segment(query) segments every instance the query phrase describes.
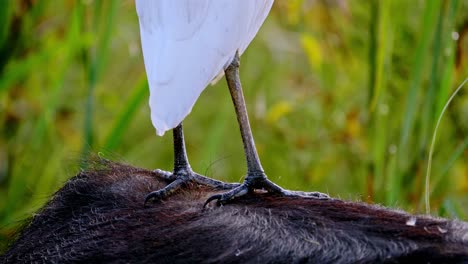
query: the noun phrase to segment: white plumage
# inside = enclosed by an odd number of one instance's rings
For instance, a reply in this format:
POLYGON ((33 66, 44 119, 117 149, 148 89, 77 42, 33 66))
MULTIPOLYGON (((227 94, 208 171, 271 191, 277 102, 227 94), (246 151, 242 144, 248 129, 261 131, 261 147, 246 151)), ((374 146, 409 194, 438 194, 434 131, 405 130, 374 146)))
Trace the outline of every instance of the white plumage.
POLYGON ((237 50, 242 54, 254 37, 271 9, 274 0, 136 0, 136 7, 139 18, 142 47, 147 75, 150 89, 150 98, 151 118, 158 135, 162 135, 167 131, 177 126, 190 112, 200 94, 217 75, 221 73, 229 65, 237 50))

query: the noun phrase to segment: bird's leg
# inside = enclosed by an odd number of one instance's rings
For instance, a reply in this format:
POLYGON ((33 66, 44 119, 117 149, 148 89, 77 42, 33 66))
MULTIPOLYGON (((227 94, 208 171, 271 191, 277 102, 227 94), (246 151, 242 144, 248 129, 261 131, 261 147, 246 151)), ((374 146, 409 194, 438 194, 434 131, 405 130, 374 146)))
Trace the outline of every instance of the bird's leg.
POLYGON ((159 200, 167 197, 179 189, 187 183, 192 182, 213 187, 219 189, 231 189, 239 186, 239 184, 223 183, 225 182, 218 181, 193 172, 189 163, 186 151, 184 138, 182 124, 180 124, 175 128, 173 130, 174 152, 174 168, 173 173, 157 170, 158 174, 162 176, 164 180, 171 182, 168 185, 162 189, 154 191, 148 194, 145 199, 145 204, 152 199, 159 200))
POLYGON ((237 53, 229 66, 225 69, 225 75, 235 109, 243 143, 247 164, 247 175, 243 184, 225 193, 214 195, 209 198, 206 202, 205 205, 214 200, 218 200, 219 203, 224 203, 237 197, 244 195, 257 189, 264 189, 271 193, 275 193, 284 196, 302 196, 318 198, 328 198, 328 195, 317 192, 310 192, 310 193, 286 190, 268 180, 266 175, 262 167, 256 148, 251 130, 239 75, 240 58, 238 53, 237 53))
POLYGON ((173 130, 173 134, 174 156, 174 174, 178 175, 179 174, 187 175, 188 174, 192 171, 191 167, 189 163, 186 151, 184 136, 183 131, 182 124, 180 124, 175 128, 173 130))

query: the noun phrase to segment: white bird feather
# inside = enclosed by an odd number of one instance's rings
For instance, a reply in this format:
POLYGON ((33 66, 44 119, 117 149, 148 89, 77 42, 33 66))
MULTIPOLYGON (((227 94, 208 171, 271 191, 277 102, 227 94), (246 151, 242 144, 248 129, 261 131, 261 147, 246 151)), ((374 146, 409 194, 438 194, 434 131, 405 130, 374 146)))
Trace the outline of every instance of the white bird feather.
POLYGON ((150 97, 151 119, 158 135, 162 136, 167 131, 177 126, 191 111, 193 106, 203 90, 228 66, 237 51, 242 54, 255 36, 263 23, 271 8, 274 0, 136 0, 136 5, 140 26, 141 39, 144 61, 150 89, 150 97))

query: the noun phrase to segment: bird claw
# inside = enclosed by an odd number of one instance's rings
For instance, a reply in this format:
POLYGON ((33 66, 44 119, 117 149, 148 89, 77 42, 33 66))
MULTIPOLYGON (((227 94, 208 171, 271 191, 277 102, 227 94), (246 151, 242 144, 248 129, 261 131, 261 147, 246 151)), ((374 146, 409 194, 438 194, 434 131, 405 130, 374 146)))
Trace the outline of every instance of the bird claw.
POLYGON ((175 180, 176 176, 176 175, 168 171, 165 171, 160 169, 156 169, 152 171, 159 176, 161 178, 166 181, 171 181, 175 180))
POLYGON ((145 197, 144 206, 151 200, 159 201, 169 196, 175 192, 183 186, 188 184, 192 182, 203 185, 211 187, 217 189, 232 189, 240 186, 240 184, 227 183, 208 178, 202 175, 190 171, 186 173, 169 173, 164 171, 158 170, 153 171, 162 176, 164 180, 171 181, 167 186, 159 190, 151 192, 145 197))
POLYGON ((319 192, 311 192, 293 191, 286 191, 286 189, 284 195, 286 196, 290 196, 295 197, 293 196, 306 197, 318 199, 330 199, 330 196, 326 194, 319 192))
POLYGON ((213 195, 209 197, 206 201, 203 206, 204 209, 208 203, 209 204, 211 201, 216 200, 217 200, 219 204, 219 202, 222 197, 222 195, 220 194, 216 194, 218 195, 213 195))
POLYGON ((151 192, 147 195, 146 196, 144 202, 144 207, 146 207, 148 202, 153 199, 156 201, 159 201, 163 199, 164 197, 163 193, 164 189, 160 190, 151 192))
POLYGON ((207 204, 214 200, 217 200, 217 204, 220 205, 224 204, 231 200, 244 195, 248 193, 249 191, 249 187, 245 184, 241 184, 241 185, 227 192, 220 194, 216 194, 209 197, 205 203, 204 202, 203 208, 205 208, 207 204))
POLYGON ((156 200, 154 201, 159 201, 167 197, 179 189, 182 185, 188 181, 187 178, 183 178, 183 176, 176 176, 176 179, 165 187, 159 190, 151 192, 145 197, 144 205, 146 208, 146 204, 152 199, 156 200))
POLYGON ((265 178, 258 180, 247 180, 242 184, 238 187, 231 190, 227 192, 210 196, 206 201, 203 206, 204 209, 211 201, 217 200, 217 204, 220 205, 225 204, 230 201, 238 197, 240 197, 250 192, 252 192, 256 189, 264 189, 271 193, 276 194, 280 196, 287 197, 297 197, 310 198, 324 200, 330 199, 330 197, 326 194, 318 192, 310 192, 294 191, 286 190, 282 188, 265 178), (255 185, 255 188, 250 187, 255 185))
POLYGON ((314 198, 321 199, 330 199, 330 196, 326 194, 318 192, 311 192, 309 196, 314 198))

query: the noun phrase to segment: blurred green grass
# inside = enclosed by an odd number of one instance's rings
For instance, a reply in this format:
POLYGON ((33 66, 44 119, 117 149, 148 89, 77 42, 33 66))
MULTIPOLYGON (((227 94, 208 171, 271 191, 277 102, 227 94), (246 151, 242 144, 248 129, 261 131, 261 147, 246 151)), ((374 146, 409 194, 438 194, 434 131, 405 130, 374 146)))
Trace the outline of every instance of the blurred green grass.
MULTIPOLYGON (((459 0, 423 1, 384 0, 356 1, 276 0, 273 10, 256 39, 242 57, 241 75, 253 130, 261 159, 269 177, 286 188, 326 192, 335 197, 372 202, 423 213, 424 177, 429 146, 436 120, 451 93, 468 75, 468 2, 459 0)), ((157 137, 150 121, 146 78, 139 44, 139 28, 133 1, 42 1, 22 0, 18 1, 1 1, 0 25, 0 249, 4 247, 18 226, 45 202, 64 182, 86 166, 80 160, 93 152, 108 158, 147 168, 172 169, 172 141, 170 133, 163 137, 157 137)), ((190 161, 196 171, 226 181, 240 181, 246 171, 240 136, 231 101, 224 80, 205 90, 184 124, 190 161)), ((430 191, 432 214, 468 220, 468 88, 464 88, 452 103, 442 121, 435 148, 430 191)))

